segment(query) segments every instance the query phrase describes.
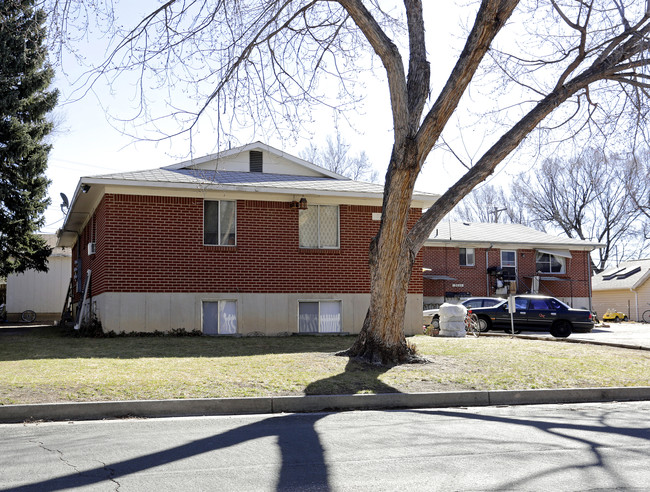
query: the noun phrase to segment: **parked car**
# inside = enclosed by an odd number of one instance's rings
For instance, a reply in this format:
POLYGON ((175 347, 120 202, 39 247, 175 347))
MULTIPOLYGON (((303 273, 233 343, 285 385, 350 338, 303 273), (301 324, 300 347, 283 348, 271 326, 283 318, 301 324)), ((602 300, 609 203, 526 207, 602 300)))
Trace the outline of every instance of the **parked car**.
MULTIPOLYGON (((572 308, 554 297, 534 295, 516 295, 515 300, 515 306, 516 310, 513 316, 515 331, 525 329, 529 331, 549 331, 553 336, 564 338, 569 336, 574 331, 588 332, 592 330, 594 325, 593 316, 589 310, 572 308)), ((511 316, 508 310, 508 303, 505 299, 499 304, 489 307, 472 308, 471 312, 478 316, 481 331, 497 329, 503 329, 506 333, 511 333, 511 316)))
POLYGON ((604 322, 611 321, 617 323, 621 321, 626 321, 628 320, 628 316, 621 312, 612 309, 608 309, 602 317, 602 318, 604 322))
MULTIPOLYGON (((493 306, 504 301, 500 298, 484 297, 472 297, 464 300, 460 303, 468 309, 493 306)), ((431 325, 435 328, 439 328, 439 309, 423 310, 423 324, 425 327, 431 325)))

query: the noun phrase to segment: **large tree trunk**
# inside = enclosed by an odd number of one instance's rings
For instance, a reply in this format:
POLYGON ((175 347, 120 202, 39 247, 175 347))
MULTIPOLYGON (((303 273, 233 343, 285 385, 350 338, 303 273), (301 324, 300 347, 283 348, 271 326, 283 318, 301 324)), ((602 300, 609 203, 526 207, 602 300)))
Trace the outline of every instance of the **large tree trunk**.
POLYGON ((399 151, 394 150, 387 178, 391 190, 391 194, 385 194, 383 207, 384 211, 378 234, 371 242, 369 256, 371 291, 370 305, 360 335, 352 347, 341 354, 379 365, 388 365, 418 360, 414 352, 407 344, 404 331, 407 297, 412 270, 417 253, 408 240, 407 229, 412 192, 417 173, 414 173, 412 167, 417 165, 418 154, 414 143, 399 151))

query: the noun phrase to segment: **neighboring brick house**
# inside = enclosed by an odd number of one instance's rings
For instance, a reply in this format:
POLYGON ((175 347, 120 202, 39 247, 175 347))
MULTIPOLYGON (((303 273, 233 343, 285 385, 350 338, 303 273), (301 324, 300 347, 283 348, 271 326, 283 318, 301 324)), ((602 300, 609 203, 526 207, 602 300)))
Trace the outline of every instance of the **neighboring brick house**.
MULTIPOLYGON (((209 334, 268 334, 309 332, 359 332, 369 304, 368 246, 378 229, 384 186, 353 181, 259 142, 206 157, 158 169, 82 178, 77 187, 66 220, 59 234, 59 246, 72 247, 75 304, 81 303, 90 270, 88 303, 106 331, 200 330, 209 334)), ((406 333, 414 333, 421 328, 422 283, 421 255, 416 262, 408 297, 406 333)), ((438 195, 415 193, 412 205, 412 224, 438 195)))
POLYGON ((601 316, 609 309, 613 309, 623 313, 632 321, 641 321, 643 312, 650 310, 650 258, 623 262, 616 266, 607 269, 593 277, 593 305, 597 313, 601 316))
POLYGON ((591 273, 589 252, 604 245, 591 242, 554 236, 518 224, 441 222, 433 232, 425 244, 422 251, 424 272, 423 293, 425 307, 435 307, 443 302, 471 296, 506 296, 510 293, 537 293, 556 297, 575 307, 590 307, 591 301, 590 281, 591 273))

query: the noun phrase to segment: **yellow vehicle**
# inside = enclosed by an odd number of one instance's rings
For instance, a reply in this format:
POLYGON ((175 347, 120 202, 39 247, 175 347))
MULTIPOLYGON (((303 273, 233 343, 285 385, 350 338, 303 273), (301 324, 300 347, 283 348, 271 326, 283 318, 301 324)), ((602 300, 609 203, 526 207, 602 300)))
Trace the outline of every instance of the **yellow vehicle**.
POLYGON ((628 319, 627 315, 618 311, 612 309, 608 309, 604 315, 603 314, 602 319, 604 322, 611 321, 617 323, 621 321, 627 321, 628 319))

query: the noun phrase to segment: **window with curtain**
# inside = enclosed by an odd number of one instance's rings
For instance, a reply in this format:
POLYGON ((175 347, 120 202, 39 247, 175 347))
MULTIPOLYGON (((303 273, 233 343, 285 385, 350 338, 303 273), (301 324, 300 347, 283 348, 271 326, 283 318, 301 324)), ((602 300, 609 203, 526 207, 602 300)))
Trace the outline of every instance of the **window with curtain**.
POLYGON ((299 303, 299 333, 336 333, 341 332, 341 301, 305 301, 299 303))
POLYGON ((221 300, 217 301, 203 301, 203 333, 207 335, 232 334, 237 333, 237 302, 233 300, 221 300))
POLYGON ((459 258, 460 266, 475 266, 475 255, 474 248, 459 248, 459 258))
POLYGON ((565 273, 566 261, 564 257, 554 255, 546 253, 536 252, 536 271, 543 273, 556 273, 560 274, 565 273))
POLYGON ((236 201, 220 201, 204 200, 204 245, 236 245, 236 201))
POLYGON ((299 244, 301 248, 313 248, 334 249, 339 248, 339 206, 313 205, 309 205, 309 209, 301 209, 299 212, 299 244))

